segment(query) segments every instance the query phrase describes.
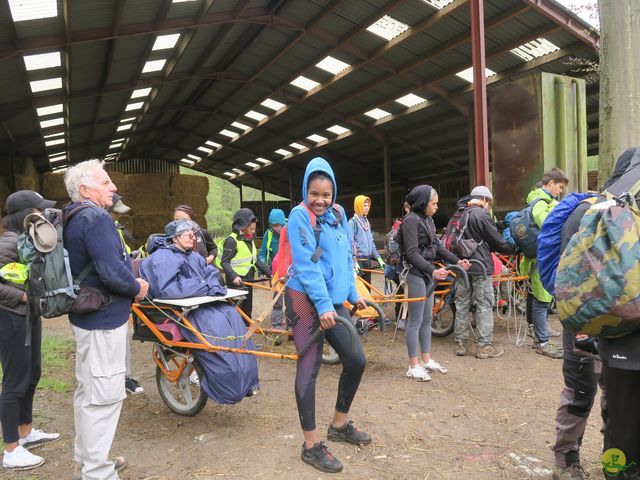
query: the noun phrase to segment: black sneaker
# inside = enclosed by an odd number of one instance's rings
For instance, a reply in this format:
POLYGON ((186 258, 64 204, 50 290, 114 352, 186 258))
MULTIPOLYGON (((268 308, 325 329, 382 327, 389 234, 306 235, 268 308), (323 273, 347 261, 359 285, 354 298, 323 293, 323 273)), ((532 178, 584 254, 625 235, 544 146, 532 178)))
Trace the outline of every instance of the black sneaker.
POLYGON ((342 471, 343 467, 340 461, 333 456, 328 450, 327 446, 322 442, 314 443, 314 446, 310 448, 306 448, 305 444, 302 445, 301 459, 306 463, 321 471, 329 473, 337 473, 342 471))
POLYGON ((337 428, 330 424, 328 429, 327 438, 329 441, 346 442, 358 445, 362 444, 364 445, 372 443, 370 435, 354 426, 353 421, 349 421, 341 427, 337 428))
POLYGON ((125 379, 125 387, 126 391, 133 395, 139 395, 144 393, 144 389, 136 379, 129 377, 125 379))

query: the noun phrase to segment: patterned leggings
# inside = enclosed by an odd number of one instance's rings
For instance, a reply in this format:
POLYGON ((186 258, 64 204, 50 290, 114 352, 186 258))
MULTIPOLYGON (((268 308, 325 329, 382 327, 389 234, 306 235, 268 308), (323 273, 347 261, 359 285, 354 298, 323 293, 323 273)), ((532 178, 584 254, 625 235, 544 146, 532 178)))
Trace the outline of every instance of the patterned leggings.
MULTIPOLYGON (((325 332, 325 338, 338 354, 341 360, 343 368, 339 381, 337 398, 335 408, 338 412, 348 413, 357 390, 366 365, 366 361, 359 338, 353 339, 353 346, 348 329, 341 324, 337 325, 325 332)), ((297 361, 297 367, 295 383, 295 392, 300 422, 303 431, 311 431, 316 429, 315 416, 315 399, 316 381, 321 363, 323 341, 310 347, 304 356, 297 361)), ((301 292, 287 288, 285 292, 285 308, 288 322, 292 325, 296 350, 301 349, 306 343, 313 333, 320 325, 318 313, 308 296, 301 292)), ((336 312, 344 318, 350 318, 349 313, 343 305, 334 305, 336 312)))

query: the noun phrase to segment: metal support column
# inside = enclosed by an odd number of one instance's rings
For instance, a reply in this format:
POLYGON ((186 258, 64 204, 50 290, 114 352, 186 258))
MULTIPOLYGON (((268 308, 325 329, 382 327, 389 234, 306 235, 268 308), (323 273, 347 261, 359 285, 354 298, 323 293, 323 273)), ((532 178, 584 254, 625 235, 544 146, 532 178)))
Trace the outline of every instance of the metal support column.
POLYGON ((240 208, 242 208, 243 204, 243 184, 241 183, 238 184, 239 192, 240 208))
POLYGON ((391 173, 388 142, 385 138, 383 145, 383 160, 384 182, 384 209, 385 227, 385 231, 389 231, 392 224, 392 211, 391 188, 391 173))
POLYGON ((476 185, 488 185, 489 181, 488 127, 487 102, 485 68, 485 45, 484 22, 484 0, 470 0, 473 74, 474 117, 475 159, 475 169, 476 185))
POLYGON ((290 208, 293 209, 295 204, 294 202, 293 181, 293 172, 290 168, 288 172, 289 188, 290 208))
POLYGON ((264 236, 264 233, 268 227, 268 221, 265 212, 266 211, 265 204, 266 200, 265 199, 265 186, 264 177, 260 177, 261 185, 261 225, 264 236))

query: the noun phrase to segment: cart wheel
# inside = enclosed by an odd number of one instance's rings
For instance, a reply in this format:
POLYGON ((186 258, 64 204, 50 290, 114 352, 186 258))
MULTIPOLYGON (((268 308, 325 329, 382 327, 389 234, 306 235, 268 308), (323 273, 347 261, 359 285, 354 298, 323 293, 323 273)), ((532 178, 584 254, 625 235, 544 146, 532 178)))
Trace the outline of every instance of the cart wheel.
POLYGON ((453 331, 455 326, 455 305, 452 303, 445 303, 439 311, 433 314, 432 327, 432 336, 442 337, 450 335, 453 331))
MULTIPOLYGON (((202 369, 198 362, 194 359, 190 366, 184 367, 189 370, 187 375, 182 374, 176 383, 170 382, 158 365, 156 368, 156 381, 159 393, 166 405, 174 412, 179 415, 186 416, 193 416, 200 412, 204 407, 207 401, 207 397, 200 385, 200 382, 203 377, 202 369), (190 381, 189 377, 195 371, 199 382, 190 381)), ((164 354, 167 363, 171 371, 177 371, 185 360, 184 358, 170 351, 165 351, 164 354)))
POLYGON ((322 363, 329 365, 335 365, 340 363, 340 358, 338 354, 328 342, 324 342, 323 352, 322 357, 322 363))

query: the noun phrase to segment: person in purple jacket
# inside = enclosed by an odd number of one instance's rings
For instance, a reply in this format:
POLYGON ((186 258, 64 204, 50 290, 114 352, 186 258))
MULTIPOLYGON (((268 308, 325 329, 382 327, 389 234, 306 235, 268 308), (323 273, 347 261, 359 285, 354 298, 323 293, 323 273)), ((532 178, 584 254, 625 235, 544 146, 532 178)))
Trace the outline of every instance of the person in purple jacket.
POLYGON ((68 168, 65 177, 65 185, 72 202, 64 208, 66 213, 83 204, 85 208, 72 215, 64 229, 64 244, 69 254, 70 267, 74 278, 78 278, 82 272, 88 269, 82 284, 102 291, 110 301, 99 310, 81 314, 71 312, 69 317, 76 342, 76 376, 78 385, 74 395, 75 447, 75 462, 74 477, 93 480, 118 480, 117 470, 126 464, 123 458, 109 459, 109 453, 117 425, 125 392, 125 359, 127 324, 133 299, 139 300, 147 294, 148 284, 145 280, 134 277, 130 258, 124 248, 111 216, 106 209, 112 206, 113 196, 117 189, 104 169, 102 160, 92 159, 68 168))

